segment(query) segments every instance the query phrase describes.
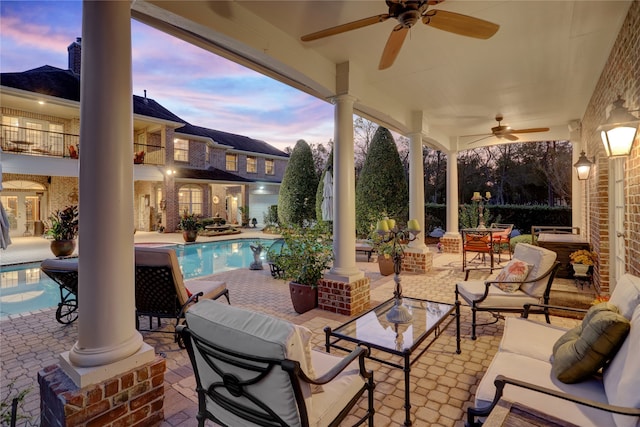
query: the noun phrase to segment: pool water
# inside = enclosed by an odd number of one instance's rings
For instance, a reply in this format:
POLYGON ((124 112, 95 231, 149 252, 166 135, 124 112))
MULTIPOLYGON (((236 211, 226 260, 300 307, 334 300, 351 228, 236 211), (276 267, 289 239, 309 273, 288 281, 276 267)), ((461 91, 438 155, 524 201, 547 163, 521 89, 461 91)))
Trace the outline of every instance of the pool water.
MULTIPOLYGON (((8 266, 3 266, 0 275, 0 317, 56 307, 60 299, 60 286, 40 271, 40 262, 8 266)), ((264 263, 266 253, 273 240, 261 239, 235 239, 233 240, 186 245, 175 245, 176 254, 185 280, 210 275, 241 268, 248 268, 253 261, 253 252, 249 246, 259 241, 264 247, 260 257, 264 263)))

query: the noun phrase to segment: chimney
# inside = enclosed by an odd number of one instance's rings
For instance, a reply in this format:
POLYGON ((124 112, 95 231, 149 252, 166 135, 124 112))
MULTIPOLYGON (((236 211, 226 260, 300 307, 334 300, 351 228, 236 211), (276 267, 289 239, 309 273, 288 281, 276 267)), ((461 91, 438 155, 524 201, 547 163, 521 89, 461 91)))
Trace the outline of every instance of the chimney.
POLYGON ((69 70, 73 72, 79 76, 81 71, 81 37, 77 37, 75 42, 68 46, 67 51, 68 49, 68 66, 69 70))

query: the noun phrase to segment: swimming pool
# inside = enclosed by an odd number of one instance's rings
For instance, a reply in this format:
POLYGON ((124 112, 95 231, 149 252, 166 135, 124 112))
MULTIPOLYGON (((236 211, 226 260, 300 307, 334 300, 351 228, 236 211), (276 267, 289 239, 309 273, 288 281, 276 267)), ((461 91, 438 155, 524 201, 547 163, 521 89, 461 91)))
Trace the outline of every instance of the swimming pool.
MULTIPOLYGON (((0 317, 56 307, 60 299, 59 286, 40 271, 40 262, 8 266, 3 266, 0 275, 0 317)), ((267 249, 274 240, 264 239, 235 239, 231 240, 185 245, 174 245, 178 259, 184 278, 188 279, 200 277, 240 268, 248 268, 253 261, 253 254, 250 245, 260 242, 267 249)), ((264 262, 266 255, 266 249, 261 252, 261 258, 264 262)))

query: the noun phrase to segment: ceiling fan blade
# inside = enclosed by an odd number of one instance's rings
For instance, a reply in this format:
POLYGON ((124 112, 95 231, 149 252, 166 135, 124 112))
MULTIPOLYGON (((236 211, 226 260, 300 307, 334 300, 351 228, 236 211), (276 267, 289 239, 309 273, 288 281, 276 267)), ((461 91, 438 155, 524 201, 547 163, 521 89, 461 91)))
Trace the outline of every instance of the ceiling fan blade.
POLYGON ((401 49, 407 34, 408 34, 409 28, 398 25, 393 29, 390 35, 385 46, 379 65, 378 69, 383 70, 392 66, 398 54, 401 49))
POLYGON ((505 138, 511 141, 515 141, 519 139, 518 137, 510 133, 506 133, 506 134, 501 135, 501 137, 505 138))
POLYGON ((522 133, 531 133, 542 132, 546 132, 550 130, 549 128, 528 128, 530 129, 512 130, 509 132, 513 134, 517 133, 519 134, 522 133))
POLYGON ((426 12, 422 19, 424 24, 449 32, 465 36, 481 39, 487 39, 493 36, 499 28, 499 25, 483 20, 465 15, 443 10, 438 10, 434 9, 426 12))
MULTIPOLYGON (((491 134, 485 134, 480 138, 475 140, 468 143, 468 145, 471 145, 488 138, 494 136, 491 134)), ((480 135, 467 135, 470 136, 482 136, 480 135)))
POLYGON ((309 34, 301 37, 301 41, 311 41, 330 36, 361 28, 367 26, 385 21, 391 16, 387 13, 366 18, 333 27, 309 34))

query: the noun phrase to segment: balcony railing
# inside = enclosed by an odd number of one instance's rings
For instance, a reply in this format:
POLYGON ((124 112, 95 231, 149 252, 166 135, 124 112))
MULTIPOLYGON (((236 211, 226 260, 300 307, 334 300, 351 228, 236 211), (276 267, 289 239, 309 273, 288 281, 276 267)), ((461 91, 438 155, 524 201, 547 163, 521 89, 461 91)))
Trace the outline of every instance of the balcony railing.
MULTIPOLYGON (((5 125, 0 125, 0 145, 4 152, 15 153, 23 155, 65 158, 78 158, 80 151, 79 135, 37 130, 21 127, 5 125)), ((165 148, 161 146, 149 145, 134 143, 134 160, 136 164, 159 165, 165 165, 165 148)))

